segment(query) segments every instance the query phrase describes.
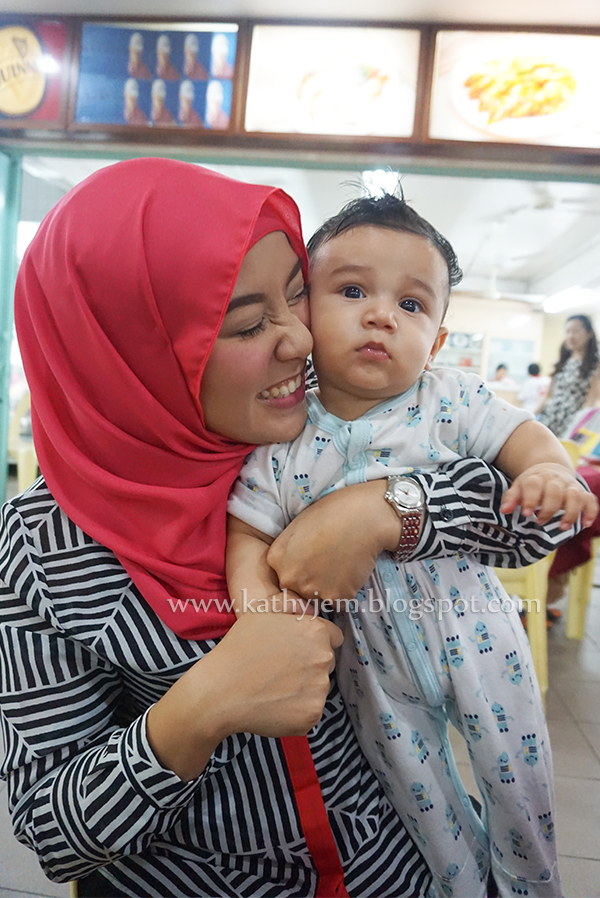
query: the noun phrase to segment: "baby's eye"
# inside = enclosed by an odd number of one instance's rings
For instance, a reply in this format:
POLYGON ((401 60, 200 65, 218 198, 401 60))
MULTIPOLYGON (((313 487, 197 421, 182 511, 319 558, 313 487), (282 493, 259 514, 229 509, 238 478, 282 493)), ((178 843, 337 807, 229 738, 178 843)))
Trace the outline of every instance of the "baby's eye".
POLYGON ((361 299, 365 297, 365 295, 359 287, 355 285, 349 285, 343 289, 342 293, 346 298, 355 299, 361 299))
POLYGON ((400 302, 400 307, 406 311, 411 312, 417 312, 422 310, 422 305, 417 299, 413 298, 406 298, 400 302))

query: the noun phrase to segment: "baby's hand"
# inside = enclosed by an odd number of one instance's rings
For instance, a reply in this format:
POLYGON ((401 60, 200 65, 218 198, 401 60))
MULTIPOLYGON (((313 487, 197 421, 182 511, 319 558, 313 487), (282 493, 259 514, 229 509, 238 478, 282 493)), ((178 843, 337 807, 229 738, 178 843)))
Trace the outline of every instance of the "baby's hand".
POLYGON ((517 506, 521 505, 523 515, 527 517, 535 514, 537 522, 545 525, 560 509, 564 511, 560 524, 561 530, 567 530, 582 514, 582 524, 584 528, 591 525, 598 513, 598 502, 595 496, 585 490, 577 480, 574 473, 565 466, 553 463, 542 463, 531 466, 518 476, 503 497, 501 512, 505 514, 511 513, 517 506))

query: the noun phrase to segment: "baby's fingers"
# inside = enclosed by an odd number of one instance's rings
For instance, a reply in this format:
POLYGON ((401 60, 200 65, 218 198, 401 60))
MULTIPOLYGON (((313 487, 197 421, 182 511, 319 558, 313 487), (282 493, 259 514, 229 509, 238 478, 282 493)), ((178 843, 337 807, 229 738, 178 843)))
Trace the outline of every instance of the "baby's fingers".
POLYGON ((504 514, 510 514, 517 506, 521 504, 521 490, 518 482, 514 482, 511 486, 504 494, 500 508, 500 512, 504 514))
POLYGON ((565 497, 564 508, 564 513, 560 523, 560 529, 565 530, 572 526, 581 514, 583 527, 588 527, 593 523, 598 513, 598 501, 594 495, 586 492, 577 485, 568 489, 565 497))
POLYGON ((560 500, 555 504, 554 492, 560 491, 560 487, 556 490, 555 484, 555 490, 549 491, 543 477, 539 475, 531 475, 521 482, 520 488, 522 513, 525 517, 533 516, 537 508, 543 505, 547 497, 549 507, 552 506, 553 510, 546 520, 554 514, 561 506, 560 500))

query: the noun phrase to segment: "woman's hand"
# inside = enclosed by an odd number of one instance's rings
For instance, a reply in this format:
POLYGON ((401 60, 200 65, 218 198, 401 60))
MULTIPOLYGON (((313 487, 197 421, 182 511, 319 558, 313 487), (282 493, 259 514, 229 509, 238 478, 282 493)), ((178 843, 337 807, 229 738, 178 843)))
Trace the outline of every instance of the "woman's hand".
POLYGON ((216 647, 184 674, 150 710, 147 721, 148 738, 153 749, 162 764, 186 781, 196 778, 204 769, 217 745, 230 734, 247 731, 262 736, 304 735, 320 720, 329 688, 329 676, 335 665, 334 650, 342 644, 343 636, 338 627, 322 618, 300 617, 291 614, 255 612, 242 615, 216 647))
POLYGON ((293 590, 308 600, 316 598, 328 601, 354 597, 374 569, 377 557, 384 550, 395 551, 400 539, 400 521, 394 510, 383 498, 387 487, 386 479, 346 487, 324 497, 306 509, 277 537, 268 550, 267 561, 278 575, 280 586, 293 590))

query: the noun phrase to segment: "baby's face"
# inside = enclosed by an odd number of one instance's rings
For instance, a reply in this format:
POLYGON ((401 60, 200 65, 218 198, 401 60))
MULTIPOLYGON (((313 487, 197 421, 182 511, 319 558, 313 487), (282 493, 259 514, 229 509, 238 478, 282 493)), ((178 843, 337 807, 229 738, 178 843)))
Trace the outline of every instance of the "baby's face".
POLYGON ((422 236, 375 226, 359 226, 343 232, 321 245, 311 263, 311 287, 310 292, 311 328, 314 340, 313 356, 322 400, 328 410, 346 419, 358 416, 384 400, 405 392, 431 363, 444 341, 448 330, 441 326, 448 297, 448 270, 445 260, 435 246, 422 236))

